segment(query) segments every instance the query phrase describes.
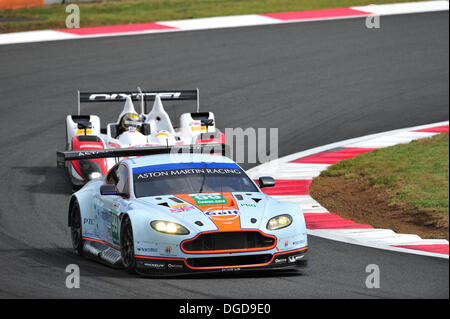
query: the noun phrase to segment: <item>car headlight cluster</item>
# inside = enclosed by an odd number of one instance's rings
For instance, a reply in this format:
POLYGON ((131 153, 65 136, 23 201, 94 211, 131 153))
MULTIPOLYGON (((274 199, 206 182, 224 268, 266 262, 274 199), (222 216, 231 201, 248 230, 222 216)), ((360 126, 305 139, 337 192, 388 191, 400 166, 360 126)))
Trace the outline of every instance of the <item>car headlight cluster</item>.
POLYGON ((183 226, 173 222, 163 221, 159 220, 155 220, 150 223, 151 227, 155 230, 162 233, 180 235, 186 235, 190 233, 188 229, 187 229, 183 226))
POLYGON ((275 230, 284 228, 288 226, 292 223, 292 218, 290 215, 284 214, 285 215, 281 215, 271 218, 267 224, 267 229, 271 230, 275 230))

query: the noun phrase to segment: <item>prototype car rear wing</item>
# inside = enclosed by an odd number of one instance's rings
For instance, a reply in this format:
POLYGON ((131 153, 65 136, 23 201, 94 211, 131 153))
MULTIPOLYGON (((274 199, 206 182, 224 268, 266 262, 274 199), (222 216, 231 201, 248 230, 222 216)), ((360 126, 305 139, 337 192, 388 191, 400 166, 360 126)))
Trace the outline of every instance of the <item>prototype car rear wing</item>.
POLYGON ((154 101, 157 94, 162 100, 171 101, 176 101, 197 100, 197 112, 199 112, 199 90, 171 90, 141 91, 139 87, 137 91, 126 91, 104 92, 82 92, 78 91, 78 115, 80 115, 80 107, 81 103, 108 102, 125 102, 128 95, 133 101, 140 101, 142 104, 146 101, 154 101))
POLYGON ((192 153, 211 154, 220 154, 225 157, 227 153, 227 145, 219 143, 210 143, 206 144, 197 144, 187 145, 167 146, 148 147, 126 148, 92 150, 76 151, 57 151, 57 167, 65 167, 65 161, 105 158, 118 158, 125 157, 144 156, 162 154, 192 153))

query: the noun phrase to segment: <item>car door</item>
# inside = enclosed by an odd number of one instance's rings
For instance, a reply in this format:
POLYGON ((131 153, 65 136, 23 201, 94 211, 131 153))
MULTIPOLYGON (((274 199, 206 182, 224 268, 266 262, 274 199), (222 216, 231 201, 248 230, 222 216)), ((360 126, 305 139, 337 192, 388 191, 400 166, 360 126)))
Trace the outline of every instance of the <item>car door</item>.
POLYGON ((120 246, 119 229, 120 231, 120 217, 126 210, 127 204, 129 197, 129 188, 128 169, 125 164, 121 163, 112 168, 107 175, 105 182, 108 184, 114 184, 118 192, 123 195, 100 195, 103 203, 102 230, 103 237, 102 240, 116 247, 120 246))

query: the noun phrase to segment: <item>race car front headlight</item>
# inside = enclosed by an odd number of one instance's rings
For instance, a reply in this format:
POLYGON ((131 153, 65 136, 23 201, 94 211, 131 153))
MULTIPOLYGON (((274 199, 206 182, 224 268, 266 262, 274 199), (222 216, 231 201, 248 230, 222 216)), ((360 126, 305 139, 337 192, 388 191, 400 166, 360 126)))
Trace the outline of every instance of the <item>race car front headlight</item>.
POLYGON ((151 227, 156 231, 168 234, 182 235, 186 235, 190 233, 188 229, 187 229, 183 226, 173 222, 163 221, 159 220, 155 220, 150 223, 151 227))
POLYGON ((275 230, 284 228, 288 226, 292 223, 292 218, 290 215, 284 214, 285 215, 280 215, 273 218, 269 220, 266 227, 270 230, 275 230))

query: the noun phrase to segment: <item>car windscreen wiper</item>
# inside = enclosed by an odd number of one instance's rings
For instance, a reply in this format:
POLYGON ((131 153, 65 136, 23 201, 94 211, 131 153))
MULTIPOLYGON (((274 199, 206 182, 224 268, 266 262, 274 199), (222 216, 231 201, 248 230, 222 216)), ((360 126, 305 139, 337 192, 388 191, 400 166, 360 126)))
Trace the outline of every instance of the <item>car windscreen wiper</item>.
POLYGON ((200 188, 199 193, 202 193, 203 192, 204 184, 205 186, 206 177, 206 173, 207 163, 205 163, 205 167, 202 176, 202 183, 200 188))

